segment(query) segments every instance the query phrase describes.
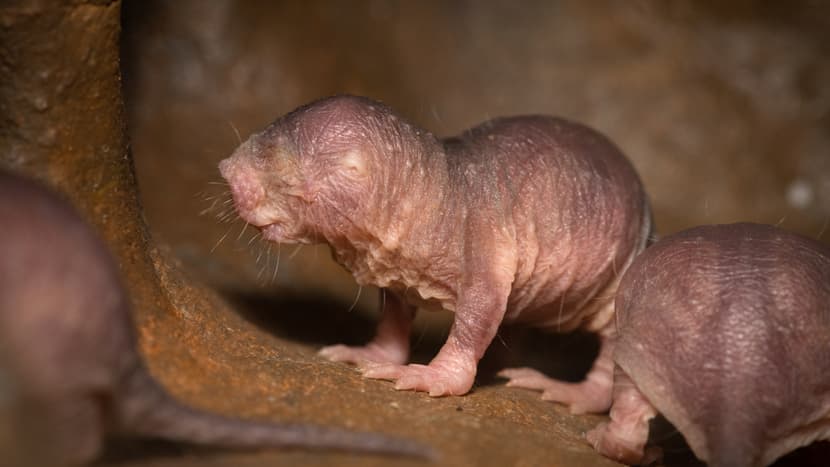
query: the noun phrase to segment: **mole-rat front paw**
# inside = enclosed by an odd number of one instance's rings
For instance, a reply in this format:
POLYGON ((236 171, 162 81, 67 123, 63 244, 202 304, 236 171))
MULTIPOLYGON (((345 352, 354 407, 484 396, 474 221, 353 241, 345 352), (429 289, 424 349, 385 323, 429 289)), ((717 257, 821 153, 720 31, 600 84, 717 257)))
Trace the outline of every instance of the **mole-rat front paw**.
POLYGON ((361 368, 365 368, 374 364, 392 364, 399 365, 405 363, 407 358, 406 352, 391 348, 382 346, 375 343, 370 343, 365 346, 357 346, 335 345, 325 347, 319 350, 318 354, 323 357, 331 361, 352 363, 361 368))
POLYGON ((363 375, 369 378, 395 381, 395 390, 411 390, 427 392, 430 396, 463 395, 471 389, 475 375, 475 365, 472 366, 472 370, 466 365, 433 362, 429 365, 414 364, 406 365, 379 365, 370 367, 363 371, 363 375))

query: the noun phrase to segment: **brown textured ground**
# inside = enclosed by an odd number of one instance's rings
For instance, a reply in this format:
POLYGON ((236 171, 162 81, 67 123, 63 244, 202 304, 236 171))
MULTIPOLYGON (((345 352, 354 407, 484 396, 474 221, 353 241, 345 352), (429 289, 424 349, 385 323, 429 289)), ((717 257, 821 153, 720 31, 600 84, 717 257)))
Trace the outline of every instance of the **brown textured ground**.
MULTIPOLYGON (((540 337, 494 344, 499 353, 483 363, 481 383, 466 397, 433 399, 423 394, 394 392, 388 383, 364 380, 351 368, 317 359, 315 350, 326 343, 365 341, 371 334, 375 292, 358 289, 321 248, 281 247, 279 269, 274 280, 277 251, 247 241, 252 233, 199 214, 221 190, 215 166, 238 142, 234 126, 243 137, 299 104, 337 92, 361 94, 383 100, 425 127, 443 136, 495 115, 541 112, 579 119, 609 134, 634 161, 653 199, 658 226, 664 234, 697 224, 746 220, 775 223, 816 237, 824 233, 830 216, 830 72, 827 9, 819 2, 502 1, 406 2, 127 0, 122 60, 130 136, 144 214, 160 251, 148 248, 159 280, 137 272, 145 247, 141 233, 118 233, 132 207, 106 207, 107 195, 130 193, 129 174, 112 175, 114 186, 95 184, 94 158, 68 160, 66 155, 118 151, 94 138, 120 121, 119 106, 107 113, 80 103, 61 116, 40 108, 39 78, 51 106, 76 95, 48 79, 83 85, 83 80, 15 70, 14 48, 3 48, 0 74, 19 78, 18 89, 1 82, 4 127, 24 133, 28 151, 52 151, 46 169, 31 168, 12 132, 0 132, 1 160, 50 180, 74 195, 95 224, 123 248, 122 265, 140 305, 136 312, 144 350, 154 374, 178 397, 202 408, 253 418, 315 422, 408 436, 431 444, 443 454, 442 465, 615 466, 594 453, 580 438, 602 416, 575 416, 529 392, 505 388, 491 378, 493 370, 508 361, 530 361, 572 378, 584 363, 595 349, 581 339, 540 337)), ((100 466, 417 465, 417 461, 305 451, 230 453, 165 444, 112 441, 100 466)), ((97 21, 91 11, 118 6, 118 2, 45 2, 81 6, 71 20, 91 18, 55 41, 76 42, 59 67, 88 66, 114 78, 113 59, 83 53, 103 39, 83 34, 97 21)), ((432 316, 417 323, 415 351, 425 361, 440 344, 448 319, 432 316)), ((9 45, 24 12, 28 8, 4 6, 0 32, 9 45)), ((820 465, 826 450, 812 449, 788 465, 820 465)), ((689 454, 670 446, 670 465, 688 465, 689 454)), ((87 83, 93 103, 118 100, 87 83)), ((45 32, 64 31, 66 22, 35 25, 45 32)), ((100 162, 101 170, 121 165, 100 162)))

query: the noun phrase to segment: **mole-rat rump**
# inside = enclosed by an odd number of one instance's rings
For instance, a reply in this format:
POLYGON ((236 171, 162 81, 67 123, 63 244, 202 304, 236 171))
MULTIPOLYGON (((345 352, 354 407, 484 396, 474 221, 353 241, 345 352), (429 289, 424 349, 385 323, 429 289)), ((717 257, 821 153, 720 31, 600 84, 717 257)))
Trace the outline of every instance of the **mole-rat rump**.
POLYGON ((616 365, 611 421, 588 433, 588 440, 605 455, 627 463, 643 462, 644 447, 649 437, 649 420, 659 411, 681 432, 696 456, 713 466, 736 467, 769 465, 781 455, 819 439, 830 439, 830 268, 830 248, 817 241, 772 226, 746 223, 695 227, 660 240, 637 258, 621 280, 616 305, 618 336, 614 358, 616 365))
MULTIPOLYGON (((478 362, 502 322, 525 323, 563 332, 579 328, 610 334, 613 296, 620 273, 645 245, 651 228, 647 200, 635 170, 617 148, 600 134, 580 124, 541 115, 494 119, 443 141, 410 124, 384 105, 361 97, 339 96, 317 101, 289 113, 243 143, 219 168, 229 183, 238 212, 245 221, 260 228, 265 239, 279 242, 328 243, 336 260, 350 271, 360 284, 372 284, 386 289, 381 318, 374 340, 362 347, 332 346, 320 351, 327 358, 359 364, 367 377, 395 380, 397 389, 417 389, 437 395, 466 393, 472 386, 478 362), (416 307, 441 307, 456 313, 447 341, 429 365, 405 365, 409 356, 409 331, 416 307)), ((572 405, 573 410, 606 410, 611 398, 591 395, 608 393, 611 382, 608 348, 601 352, 593 371, 581 385, 558 383, 521 369, 506 373, 516 384, 534 386, 542 380, 555 399, 572 405)))
MULTIPOLYGON (((175 401, 150 377, 139 357, 130 320, 127 294, 120 283, 118 270, 102 241, 65 201, 37 183, 0 171, 0 357, 0 375, 10 378, 12 403, 23 408, 21 425, 34 427, 28 437, 38 445, 21 456, 36 458, 25 465, 72 465, 89 461, 99 452, 103 436, 108 433, 148 436, 230 447, 275 446, 304 446, 431 456, 431 450, 413 442, 367 433, 356 433, 325 427, 245 421, 191 409, 175 401)), ((7 401, 7 393, 0 402, 7 401)))

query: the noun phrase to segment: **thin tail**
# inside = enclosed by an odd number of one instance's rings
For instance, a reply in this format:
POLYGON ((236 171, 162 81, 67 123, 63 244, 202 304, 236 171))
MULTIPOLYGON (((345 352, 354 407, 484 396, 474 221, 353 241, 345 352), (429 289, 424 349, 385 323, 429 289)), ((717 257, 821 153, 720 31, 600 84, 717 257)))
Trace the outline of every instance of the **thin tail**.
POLYGON ((197 410, 186 406, 173 399, 147 372, 143 367, 138 367, 130 376, 117 402, 116 415, 118 427, 121 431, 137 435, 229 448, 280 447, 294 447, 312 449, 326 449, 379 454, 408 456, 430 460, 436 459, 436 452, 425 445, 409 440, 373 433, 349 431, 344 429, 330 428, 307 424, 273 423, 243 420, 197 410))

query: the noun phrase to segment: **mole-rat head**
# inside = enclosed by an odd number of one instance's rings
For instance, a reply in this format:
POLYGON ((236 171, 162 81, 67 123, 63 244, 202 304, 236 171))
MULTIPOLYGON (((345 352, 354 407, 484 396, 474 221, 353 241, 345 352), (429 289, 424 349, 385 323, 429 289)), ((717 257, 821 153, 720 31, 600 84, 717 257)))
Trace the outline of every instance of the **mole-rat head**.
POLYGON ((331 230, 343 229, 344 224, 354 222, 354 214, 365 205, 372 188, 371 167, 377 153, 378 115, 384 109, 366 99, 348 96, 339 96, 315 102, 287 114, 239 146, 231 156, 219 164, 221 174, 229 183, 238 213, 245 221, 262 229, 264 239, 281 242, 314 242, 331 230))

